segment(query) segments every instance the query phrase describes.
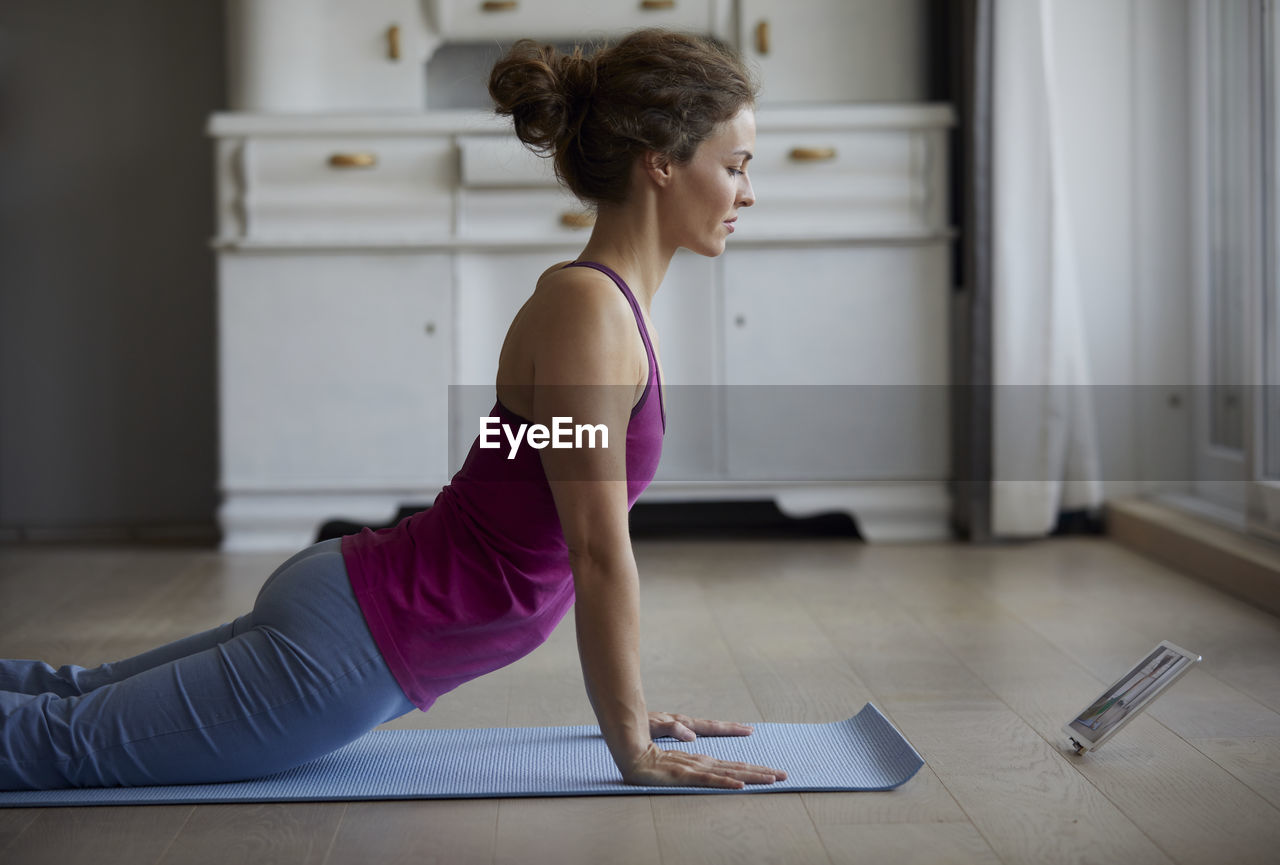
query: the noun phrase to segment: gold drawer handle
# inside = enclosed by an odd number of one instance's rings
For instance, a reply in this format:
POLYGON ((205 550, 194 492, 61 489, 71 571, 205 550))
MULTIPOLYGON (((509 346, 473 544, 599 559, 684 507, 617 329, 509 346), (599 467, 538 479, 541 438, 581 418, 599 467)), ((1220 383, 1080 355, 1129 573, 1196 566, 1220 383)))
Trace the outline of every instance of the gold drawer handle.
POLYGON ((371 168, 377 165, 377 156, 373 153, 365 152, 361 153, 337 153, 330 156, 328 162, 331 167, 340 168, 371 168))
POLYGON ((829 147, 814 148, 804 147, 798 147, 792 149, 789 154, 789 158, 793 161, 798 162, 813 162, 830 161, 836 158, 837 152, 835 148, 829 147))
POLYGON ((481 5, 482 11, 487 13, 515 11, 519 5, 518 0, 486 0, 481 5))
POLYGON ((596 217, 594 213, 588 212, 570 211, 563 213, 560 217, 560 222, 562 226, 574 229, 584 229, 593 227, 596 221, 596 217))
POLYGON ((641 9, 648 11, 670 10, 676 8, 676 0, 643 0, 640 4, 641 9))
POLYGON ((764 55, 769 54, 771 46, 770 22, 766 19, 759 21, 755 29, 755 39, 756 49, 759 54, 764 55))
POLYGON ((390 25, 386 33, 388 59, 395 61, 399 61, 401 54, 400 29, 398 25, 390 25))

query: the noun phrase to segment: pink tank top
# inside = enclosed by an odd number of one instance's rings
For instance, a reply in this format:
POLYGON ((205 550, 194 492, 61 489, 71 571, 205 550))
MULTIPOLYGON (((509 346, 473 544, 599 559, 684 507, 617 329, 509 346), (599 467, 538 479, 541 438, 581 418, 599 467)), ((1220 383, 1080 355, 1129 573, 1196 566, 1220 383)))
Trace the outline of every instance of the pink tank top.
MULTIPOLYGON (((567 547, 537 449, 524 445, 508 460, 509 448, 480 448, 478 436, 461 468, 428 509, 379 531, 368 529, 342 539, 342 552, 353 590, 380 651, 409 700, 425 711, 443 694, 472 679, 516 661, 544 642, 575 601, 567 547)), ((648 359, 649 373, 645 390, 633 409, 626 433, 626 463, 629 509, 651 481, 657 469, 665 426, 665 412, 655 356, 637 301, 625 281, 605 266, 588 262, 573 263, 603 272, 618 285, 633 309, 648 359)), ((515 427, 524 421, 497 402, 490 414, 515 427)))

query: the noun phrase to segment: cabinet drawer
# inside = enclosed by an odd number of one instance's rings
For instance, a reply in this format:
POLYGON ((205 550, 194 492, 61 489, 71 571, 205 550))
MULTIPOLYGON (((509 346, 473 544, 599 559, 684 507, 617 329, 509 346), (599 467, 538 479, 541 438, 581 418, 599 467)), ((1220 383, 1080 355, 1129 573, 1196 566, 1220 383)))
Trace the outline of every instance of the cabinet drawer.
POLYGON ((561 241, 584 242, 594 221, 594 215, 571 194, 558 187, 534 189, 462 189, 459 202, 458 237, 462 241, 521 240, 553 243, 561 241))
POLYGON ((941 130, 873 130, 846 131, 768 132, 759 134, 750 170, 758 204, 743 216, 743 228, 760 233, 791 238, 824 237, 912 238, 935 237, 946 231, 945 138, 941 130))
POLYGON ((265 138, 244 140, 240 154, 241 170, 230 174, 239 178, 238 198, 223 202, 241 216, 241 237, 256 241, 308 242, 407 242, 448 237, 452 227, 452 186, 456 175, 454 146, 446 137, 352 138, 265 138))
POLYGON ((591 5, 589 18, 584 18, 582 7, 559 0, 429 0, 433 19, 442 37, 447 41, 529 38, 555 40, 654 26, 681 30, 712 31, 715 0, 599 0, 591 5))
POLYGON ((551 158, 541 156, 529 149, 513 134, 503 135, 465 135, 458 138, 461 185, 465 188, 506 187, 548 187, 557 185, 551 158))
POLYGON ((507 239, 516 240, 574 240, 584 236, 595 220, 585 206, 559 184, 555 176, 552 161, 529 150, 513 135, 459 136, 460 170, 458 237, 469 240, 507 239))

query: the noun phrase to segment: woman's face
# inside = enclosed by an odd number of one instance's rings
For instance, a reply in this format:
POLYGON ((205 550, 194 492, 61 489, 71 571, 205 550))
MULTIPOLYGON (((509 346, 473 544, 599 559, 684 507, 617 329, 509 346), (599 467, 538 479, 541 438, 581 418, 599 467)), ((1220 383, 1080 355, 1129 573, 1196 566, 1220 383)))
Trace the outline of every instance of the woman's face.
POLYGON ((715 133, 700 143, 689 163, 671 165, 672 182, 669 187, 663 223, 665 233, 674 244, 707 256, 717 256, 723 253, 728 236, 734 232, 739 209, 754 204, 754 195, 747 171, 755 146, 755 118, 752 108, 744 108, 738 115, 720 125, 715 133))

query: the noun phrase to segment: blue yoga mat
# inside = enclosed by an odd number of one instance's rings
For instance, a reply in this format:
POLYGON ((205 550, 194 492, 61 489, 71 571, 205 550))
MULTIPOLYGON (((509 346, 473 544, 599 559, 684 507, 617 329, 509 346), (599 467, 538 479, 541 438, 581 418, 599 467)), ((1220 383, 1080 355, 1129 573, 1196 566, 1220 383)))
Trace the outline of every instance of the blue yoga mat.
POLYGON ((924 763, 918 753, 874 706, 868 703, 856 716, 841 722, 822 724, 757 723, 750 737, 702 737, 689 744, 664 739, 662 746, 779 768, 789 773, 787 781, 732 791, 699 788, 630 786, 622 782, 596 726, 374 731, 332 754, 283 773, 253 781, 197 785, 0 792, 0 807, 327 801, 452 798, 564 796, 627 794, 737 794, 744 793, 890 790, 909 780, 924 763))

